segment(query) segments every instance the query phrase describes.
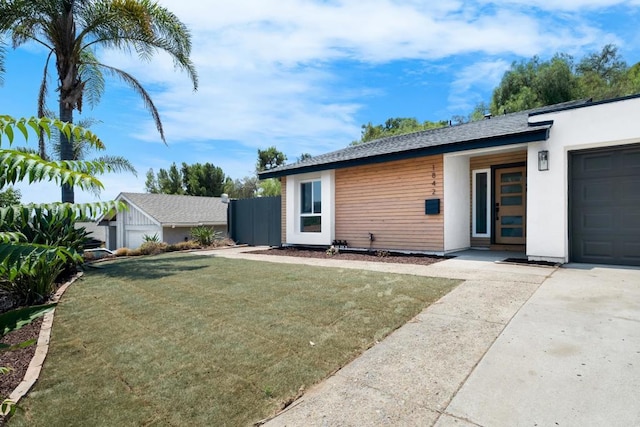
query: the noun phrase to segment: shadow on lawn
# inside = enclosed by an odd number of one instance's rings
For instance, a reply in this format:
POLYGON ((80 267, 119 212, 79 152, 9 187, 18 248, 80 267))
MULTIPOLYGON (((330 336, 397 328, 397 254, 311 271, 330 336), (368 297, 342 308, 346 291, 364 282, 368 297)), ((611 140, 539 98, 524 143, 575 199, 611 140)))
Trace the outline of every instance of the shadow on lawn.
POLYGON ((181 256, 163 257, 150 256, 148 257, 132 258, 110 262, 89 265, 86 271, 111 277, 127 277, 131 279, 156 279, 192 271, 200 270, 209 266, 205 263, 198 262, 198 258, 181 256))

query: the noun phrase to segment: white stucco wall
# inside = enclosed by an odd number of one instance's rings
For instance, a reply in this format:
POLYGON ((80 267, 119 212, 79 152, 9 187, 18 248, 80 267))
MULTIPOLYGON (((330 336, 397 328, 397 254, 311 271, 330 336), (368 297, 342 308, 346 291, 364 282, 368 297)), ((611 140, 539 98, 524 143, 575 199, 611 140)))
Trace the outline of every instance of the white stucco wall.
POLYGON ((546 142, 528 145, 528 165, 527 246, 526 251, 529 258, 569 262, 569 169, 569 151, 636 143, 640 142, 640 121, 638 117, 640 110, 640 100, 638 98, 530 117, 529 122, 553 120, 550 137, 546 142), (540 150, 549 150, 549 171, 538 171, 538 154, 540 150))
POLYGON ((286 244, 315 245, 321 245, 326 246, 330 245, 335 238, 335 175, 333 170, 329 170, 316 173, 302 174, 287 177, 286 184, 286 244), (321 221, 321 233, 303 233, 299 231, 300 229, 300 183, 304 181, 315 180, 321 179, 322 206, 321 221))
POLYGON ((469 156, 453 155, 444 155, 444 162, 444 251, 449 252, 464 249, 470 247, 470 169, 469 156))

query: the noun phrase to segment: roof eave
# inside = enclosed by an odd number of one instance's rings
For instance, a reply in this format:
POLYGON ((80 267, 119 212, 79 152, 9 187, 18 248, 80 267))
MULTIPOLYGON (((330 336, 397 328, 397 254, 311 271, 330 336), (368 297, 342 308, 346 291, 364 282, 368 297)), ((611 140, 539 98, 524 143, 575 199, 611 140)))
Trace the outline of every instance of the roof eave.
POLYGON ((321 171, 331 169, 337 169, 407 159, 477 149, 542 141, 548 139, 549 135, 550 124, 545 124, 523 132, 495 137, 479 139, 434 146, 425 147, 417 149, 353 159, 299 167, 290 169, 266 171, 259 174, 260 179, 276 178, 280 177, 321 171))

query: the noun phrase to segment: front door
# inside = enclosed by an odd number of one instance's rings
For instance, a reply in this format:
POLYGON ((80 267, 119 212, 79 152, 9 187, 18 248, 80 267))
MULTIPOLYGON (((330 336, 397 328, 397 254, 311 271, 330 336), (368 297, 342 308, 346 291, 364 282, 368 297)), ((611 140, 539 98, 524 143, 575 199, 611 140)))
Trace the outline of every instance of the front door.
POLYGON ((526 166, 519 166, 497 169, 495 171, 495 244, 525 244, 526 232, 526 166))

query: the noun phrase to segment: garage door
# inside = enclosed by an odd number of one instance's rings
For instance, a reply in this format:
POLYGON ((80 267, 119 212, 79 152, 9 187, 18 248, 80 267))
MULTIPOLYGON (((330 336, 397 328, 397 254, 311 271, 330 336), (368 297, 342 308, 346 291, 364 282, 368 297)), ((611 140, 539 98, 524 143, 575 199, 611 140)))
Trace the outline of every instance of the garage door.
POLYGON ((575 262, 630 265, 640 265, 640 144, 622 147, 574 152, 570 154, 571 187, 570 194, 570 232, 571 260, 575 262))

